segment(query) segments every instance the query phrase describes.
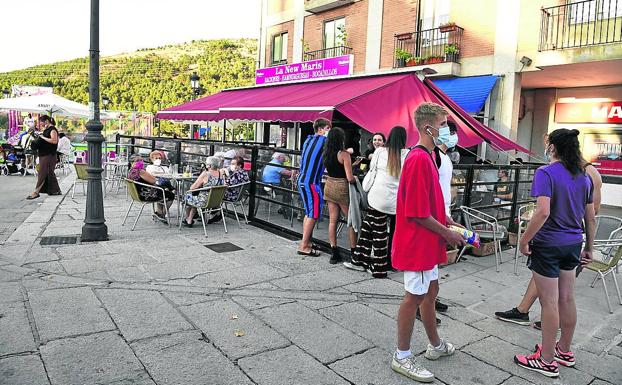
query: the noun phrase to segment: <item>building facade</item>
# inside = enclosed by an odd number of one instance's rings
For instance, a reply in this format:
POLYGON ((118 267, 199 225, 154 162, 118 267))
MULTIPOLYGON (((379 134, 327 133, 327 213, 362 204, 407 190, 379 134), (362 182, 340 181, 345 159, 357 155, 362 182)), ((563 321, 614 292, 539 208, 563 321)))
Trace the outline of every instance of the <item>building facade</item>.
MULTIPOLYGON (((622 40, 622 0, 308 0, 262 0, 259 68, 296 63, 322 58, 351 55, 353 75, 415 71, 427 67, 435 70, 433 77, 455 79, 486 75, 498 77, 480 111, 470 111, 491 128, 538 154, 544 153, 543 134, 560 127, 577 128, 581 132, 580 139, 586 157, 600 168, 608 183, 615 183, 622 174, 622 40)), ((622 205, 622 193, 616 192, 612 195, 616 205, 622 205)), ((482 156, 490 153, 483 144, 478 150, 482 156)), ((605 189, 616 189, 612 184, 605 189)))

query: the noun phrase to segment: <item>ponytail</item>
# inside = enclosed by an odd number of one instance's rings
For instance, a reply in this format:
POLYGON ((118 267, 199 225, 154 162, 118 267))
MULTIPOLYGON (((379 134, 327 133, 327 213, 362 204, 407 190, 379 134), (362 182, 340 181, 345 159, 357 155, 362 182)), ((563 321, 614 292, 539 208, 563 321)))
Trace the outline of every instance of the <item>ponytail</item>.
POLYGON ((46 121, 50 123, 50 124, 55 126, 56 124, 55 119, 47 115, 42 115, 39 117, 39 121, 41 122, 45 122, 46 121))
POLYGON ((549 144, 554 145, 556 156, 571 174, 574 176, 584 172, 584 163, 581 152, 578 137, 579 131, 575 129, 557 129, 550 133, 548 139, 549 144))

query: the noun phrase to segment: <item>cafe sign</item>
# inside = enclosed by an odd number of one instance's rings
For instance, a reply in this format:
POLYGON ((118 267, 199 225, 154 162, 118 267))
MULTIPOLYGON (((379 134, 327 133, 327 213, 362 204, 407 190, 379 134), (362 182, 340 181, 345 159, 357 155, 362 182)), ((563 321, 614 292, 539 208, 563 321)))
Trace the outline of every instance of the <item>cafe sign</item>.
POLYGON ((258 69, 256 71, 256 85, 263 85, 303 81, 351 75, 353 72, 353 55, 346 55, 337 57, 314 60, 298 63, 288 64, 258 69))
POLYGON ((608 101, 606 102, 586 102, 564 103, 557 103, 555 107, 555 123, 622 123, 622 101, 608 101))

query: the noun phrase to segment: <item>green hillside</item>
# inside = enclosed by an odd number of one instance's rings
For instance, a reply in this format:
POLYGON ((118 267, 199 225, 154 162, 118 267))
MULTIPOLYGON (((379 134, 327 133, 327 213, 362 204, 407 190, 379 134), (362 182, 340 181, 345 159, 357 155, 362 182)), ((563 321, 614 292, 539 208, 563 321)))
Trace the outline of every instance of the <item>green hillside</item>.
MULTIPOLYGON (((192 94, 189 77, 195 70, 200 77, 200 83, 204 91, 203 95, 212 94, 226 88, 253 85, 257 46, 256 40, 252 39, 195 41, 177 45, 169 45, 152 49, 144 49, 131 53, 100 58, 100 66, 101 95, 106 95, 112 100, 108 108, 114 110, 127 110, 151 112, 191 100, 192 94)), ((84 104, 88 103, 88 57, 38 66, 0 74, 0 89, 10 88, 13 84, 26 85, 52 86, 56 94, 84 104)))

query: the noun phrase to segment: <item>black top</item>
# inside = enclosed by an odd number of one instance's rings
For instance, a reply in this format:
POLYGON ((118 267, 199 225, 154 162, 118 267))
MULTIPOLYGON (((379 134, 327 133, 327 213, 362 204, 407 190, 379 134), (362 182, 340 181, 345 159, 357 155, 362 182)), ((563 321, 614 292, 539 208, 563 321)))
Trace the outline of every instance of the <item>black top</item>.
POLYGON ((333 156, 324 159, 325 166, 327 171, 328 175, 333 178, 346 178, 346 174, 345 169, 343 164, 339 162, 338 157, 338 153, 333 156))
MULTIPOLYGON (((38 154, 39 156, 52 155, 56 155, 57 149, 57 144, 53 144, 46 141, 42 139, 39 139, 38 154)), ((55 126, 50 125, 43 131, 41 135, 47 138, 51 138, 52 131, 56 131, 58 136, 58 132, 55 126)))

